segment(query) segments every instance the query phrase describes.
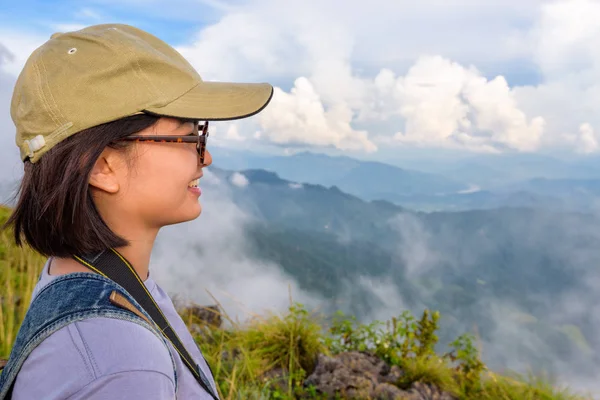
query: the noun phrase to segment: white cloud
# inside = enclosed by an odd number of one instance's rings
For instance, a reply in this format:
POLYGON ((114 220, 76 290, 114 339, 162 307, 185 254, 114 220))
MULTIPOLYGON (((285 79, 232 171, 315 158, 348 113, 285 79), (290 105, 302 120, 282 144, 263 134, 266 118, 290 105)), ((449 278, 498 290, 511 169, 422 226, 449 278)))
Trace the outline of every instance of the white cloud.
POLYGON ((229 140, 242 141, 245 139, 241 136, 239 132, 238 127, 236 124, 230 124, 226 132, 225 138, 229 140))
POLYGON ((541 85, 515 88, 515 95, 518 102, 527 113, 544 116, 547 128, 542 142, 545 147, 560 147, 567 145, 579 152, 592 152, 598 150, 590 135, 590 126, 598 126, 600 122, 598 107, 600 103, 600 55, 597 50, 597 45, 600 41, 600 28, 597 22, 600 18, 600 3, 588 0, 573 0, 549 3, 542 6, 539 19, 529 34, 533 49, 532 56, 545 80, 541 85), (579 136, 578 140, 572 139, 579 136))
POLYGON ((269 23, 266 15, 262 15, 256 12, 236 12, 229 15, 225 15, 217 24, 209 26, 199 32, 196 40, 192 44, 179 46, 176 49, 195 66, 204 79, 222 81, 240 79, 251 81, 268 78, 273 79, 287 74, 289 65, 285 58, 291 59, 295 54, 293 34, 281 32, 278 24, 269 23))
POLYGON ((523 151, 536 150, 540 145, 545 125, 543 115, 526 113, 520 107, 513 91, 502 76, 487 80, 479 70, 452 61, 452 56, 484 62, 521 56, 532 47, 523 41, 527 31, 516 31, 508 22, 512 13, 532 22, 539 2, 531 2, 526 6, 509 1, 492 14, 489 5, 467 7, 459 1, 433 5, 429 0, 418 6, 408 2, 391 3, 376 1, 367 8, 357 3, 320 2, 296 3, 289 8, 273 1, 261 0, 232 10, 217 23, 201 31, 193 44, 178 48, 207 79, 262 80, 295 82, 289 91, 277 87, 272 104, 257 117, 262 129, 253 137, 282 145, 333 147, 343 151, 357 150, 375 152, 374 134, 385 144, 397 142, 423 146, 465 148, 477 151, 501 151, 508 148, 523 151), (368 127, 375 115, 379 124, 387 124, 388 135, 355 127, 362 122, 368 127), (426 20, 439 23, 439 30, 451 36, 435 41, 429 40, 438 31, 424 28, 426 20), (486 42, 485 57, 475 57, 472 49, 486 42), (361 73, 361 68, 367 64, 381 71, 372 75, 361 73), (483 21, 488 21, 485 31, 476 30, 467 38, 466 31, 483 28, 483 21), (491 38, 485 34, 503 28, 504 32, 491 38), (396 73, 413 63, 405 77, 396 73), (418 79, 428 80, 430 88, 423 88, 418 79), (423 53, 435 54, 439 51, 443 56, 425 57, 423 53), (388 133, 399 132, 393 141, 388 133), (459 35, 460 41, 448 43, 459 35), (402 117, 400 126, 395 116, 402 117), (459 4, 464 13, 456 11, 459 4), (397 23, 398 17, 407 24, 397 23), (505 18, 497 23, 498 15, 505 18), (207 60, 204 54, 214 55, 207 60))
POLYGON ((571 0, 548 3, 541 8, 541 16, 531 34, 536 44, 534 54, 545 76, 553 80, 560 80, 573 73, 578 74, 591 70, 598 74, 600 66, 600 55, 597 50, 597 42, 600 37, 600 26, 598 22, 600 15, 600 3, 592 0, 571 0))
POLYGON ((17 188, 13 184, 21 177, 23 170, 23 165, 19 157, 19 151, 15 143, 15 127, 10 116, 10 102, 15 81, 15 77, 3 71, 3 64, 14 59, 14 57, 0 42, 0 197, 0 203, 8 202, 8 196, 17 188))
POLYGON ((260 136, 275 143, 282 144, 305 144, 322 147, 333 146, 342 150, 364 150, 368 152, 374 152, 377 148, 368 138, 367 132, 354 130, 351 125, 352 112, 348 107, 341 103, 328 109, 326 109, 310 81, 305 78, 297 78, 294 87, 289 94, 276 87, 272 102, 259 116, 260 123, 264 131, 260 136))
POLYGON ((8 48, 0 43, 0 65, 8 63, 14 61, 14 56, 8 49, 8 48))
POLYGON ((220 121, 211 123, 209 127, 210 137, 210 141, 215 144, 223 146, 230 145, 234 142, 242 142, 248 139, 244 135, 240 134, 240 125, 248 125, 243 122, 238 121, 232 122, 220 121))
POLYGON ((580 126, 579 131, 580 129, 580 134, 579 138, 580 140, 580 144, 579 151, 584 153, 588 153, 595 152, 598 148, 598 141, 595 135, 593 127, 589 123, 585 123, 580 126))
POLYGON ((513 92, 509 87, 505 79, 501 77, 488 81, 473 67, 467 68, 438 56, 421 57, 405 76, 395 78, 393 72, 384 69, 375 79, 376 98, 380 99, 383 111, 378 115, 400 114, 405 120, 405 130, 396 134, 393 138, 399 142, 448 147, 460 147, 478 151, 493 151, 508 148, 526 151, 536 150, 543 132, 544 120, 540 116, 528 121, 526 115, 517 107, 513 92))
MULTIPOLYGON (((596 21, 600 18, 600 3, 589 0, 545 1, 488 0, 476 3, 461 0, 412 2, 375 0, 367 4, 358 1, 306 2, 285 4, 271 0, 253 0, 226 6, 219 2, 205 2, 221 15, 217 22, 200 30, 193 41, 177 47, 207 80, 269 81, 278 86, 272 104, 259 115, 225 131, 216 141, 228 146, 270 144, 282 147, 325 147, 345 151, 375 152, 382 145, 458 148, 476 151, 496 152, 505 150, 532 151, 565 145, 578 152, 597 151, 587 134, 582 136, 579 128, 584 122, 596 127, 600 122, 600 114, 596 112, 600 96, 600 57, 595 50, 600 34, 596 21), (539 71, 545 80, 539 85, 509 87, 511 69, 523 62, 539 71)), ((16 57, 1 67, 16 76, 27 57, 46 37, 0 30, 0 39, 16 57)), ((96 18, 97 11, 85 8, 78 11, 78 18, 96 18)), ((70 27, 73 21, 64 21, 60 25, 70 27)), ((131 6, 136 2, 124 0, 131 6)))
POLYGON ((248 179, 242 174, 238 172, 236 172, 230 177, 230 182, 234 185, 238 187, 246 187, 249 183, 248 179))
POLYGON ((24 30, 14 31, 0 28, 0 44, 4 45, 13 56, 9 62, 0 63, 0 70, 16 77, 21 71, 27 59, 36 48, 43 44, 46 40, 50 38, 51 33, 49 33, 47 37, 43 37, 24 30))
POLYGON ((367 3, 357 0, 282 2, 271 0, 252 0, 228 9, 217 23, 203 30, 191 46, 181 47, 191 56, 197 55, 196 60, 199 71, 220 79, 243 79, 258 73, 262 77, 283 76, 294 78, 305 74, 317 64, 349 60, 350 64, 366 68, 387 66, 394 69, 407 67, 423 53, 439 54, 472 62, 504 62, 524 53, 520 35, 534 19, 542 0, 519 1, 515 0, 488 0, 477 2, 461 0, 425 0, 417 2, 406 0, 374 0, 367 3), (200 58, 206 54, 212 54, 210 59, 200 58), (515 19, 519 20, 521 28, 516 28, 515 19), (217 65, 221 59, 226 61, 221 66, 217 65), (264 68, 262 75, 259 68, 264 68))
POLYGON ((87 24, 67 23, 65 24, 53 24, 52 23, 51 28, 57 32, 63 32, 61 33, 81 30, 87 26, 87 24))
POLYGON ((588 123, 584 123, 580 125, 578 134, 566 134, 565 136, 566 140, 570 141, 573 147, 578 153, 587 154, 593 153, 597 151, 599 147, 598 140, 593 127, 588 123))

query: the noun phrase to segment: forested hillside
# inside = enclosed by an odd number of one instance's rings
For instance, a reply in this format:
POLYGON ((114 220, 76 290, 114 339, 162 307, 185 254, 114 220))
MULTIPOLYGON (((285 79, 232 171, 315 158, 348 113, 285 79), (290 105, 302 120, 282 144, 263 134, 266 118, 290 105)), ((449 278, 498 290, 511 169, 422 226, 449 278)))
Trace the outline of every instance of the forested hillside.
POLYGON ((276 262, 306 290, 315 292, 330 298, 332 310, 339 305, 366 321, 375 313, 394 307, 405 306, 417 311, 426 308, 441 310, 441 342, 445 343, 464 330, 476 332, 485 343, 488 362, 498 367, 520 367, 562 372, 567 364, 580 373, 594 373, 598 360, 598 322, 586 311, 593 308, 596 300, 593 283, 597 281, 596 267, 600 262, 600 251, 596 229, 599 221, 594 215, 583 213, 560 213, 543 209, 511 208, 457 212, 423 213, 413 212, 384 201, 367 202, 336 189, 315 185, 298 185, 281 179, 275 174, 259 170, 241 172, 248 182, 242 186, 230 184, 233 173, 217 170, 215 174, 221 182, 228 182, 229 194, 237 204, 256 218, 246 233, 254 252, 258 257, 276 262), (380 280, 393 287, 399 298, 394 304, 388 304, 372 286, 361 284, 365 277, 370 281, 380 280))

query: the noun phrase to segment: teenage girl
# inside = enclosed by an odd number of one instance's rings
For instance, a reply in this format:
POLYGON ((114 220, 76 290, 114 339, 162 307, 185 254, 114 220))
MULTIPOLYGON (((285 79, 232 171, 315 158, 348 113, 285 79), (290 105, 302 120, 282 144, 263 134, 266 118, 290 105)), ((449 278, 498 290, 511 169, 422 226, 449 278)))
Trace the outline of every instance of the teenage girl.
POLYGON ((239 119, 259 113, 269 102, 274 89, 268 84, 204 82, 193 68, 174 48, 148 33, 126 24, 101 24, 73 32, 55 34, 29 57, 16 83, 10 110, 16 129, 16 141, 25 167, 15 208, 6 226, 13 227, 17 245, 27 244, 48 258, 6 367, 0 377, 0 399, 73 399, 218 399, 218 391, 210 369, 166 292, 152 279, 149 269, 150 256, 160 227, 194 220, 201 212, 199 180, 213 159, 207 149, 208 121, 239 119), (140 288, 128 290, 114 276, 140 288), (111 275, 101 268, 113 268, 111 275), (164 323, 153 320, 165 317, 164 323))

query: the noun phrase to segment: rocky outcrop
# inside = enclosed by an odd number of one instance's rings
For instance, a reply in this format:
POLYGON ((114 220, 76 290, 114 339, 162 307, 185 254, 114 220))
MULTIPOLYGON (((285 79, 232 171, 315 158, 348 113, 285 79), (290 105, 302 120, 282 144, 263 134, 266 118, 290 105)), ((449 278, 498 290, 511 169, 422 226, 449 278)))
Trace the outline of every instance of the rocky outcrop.
POLYGON ((382 360, 371 354, 363 352, 345 352, 332 357, 319 355, 316 369, 304 382, 304 387, 314 386, 318 393, 332 399, 337 398, 352 399, 403 400, 456 400, 453 396, 432 385, 418 382, 413 383, 407 391, 403 390, 396 386, 403 374, 402 370, 396 366, 390 366, 382 360))
POLYGON ((358 352, 345 352, 332 357, 320 354, 318 359, 316 369, 304 382, 305 387, 314 386, 318 393, 325 394, 333 399, 336 395, 349 399, 405 399, 408 393, 400 389, 393 384, 402 376, 401 370, 395 366, 391 367, 375 356, 368 353, 358 352))

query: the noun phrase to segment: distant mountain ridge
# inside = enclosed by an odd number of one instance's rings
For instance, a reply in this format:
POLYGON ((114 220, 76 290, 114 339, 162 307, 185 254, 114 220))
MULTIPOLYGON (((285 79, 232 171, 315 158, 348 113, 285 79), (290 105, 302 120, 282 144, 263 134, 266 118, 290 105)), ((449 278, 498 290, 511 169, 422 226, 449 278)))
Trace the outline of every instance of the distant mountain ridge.
POLYGON ((345 192, 367 200, 384 200, 412 209, 427 211, 463 211, 473 209, 491 209, 501 207, 523 207, 571 210, 594 211, 600 199, 600 177, 593 165, 588 168, 567 164, 568 170, 563 172, 559 161, 547 156, 490 156, 488 161, 482 157, 474 157, 446 170, 442 175, 406 169, 379 162, 362 161, 343 156, 332 156, 304 152, 291 156, 278 156, 274 157, 250 155, 246 156, 221 154, 216 156, 216 165, 235 170, 262 169, 277 173, 281 178, 296 182, 318 184, 328 187, 335 186, 345 192), (564 178, 570 172, 577 178, 564 178), (486 182, 491 186, 479 186, 475 184, 486 182), (527 179, 515 180, 514 176, 523 176, 527 179), (555 178, 543 177, 544 173, 555 178), (558 165, 550 166, 555 161, 558 165))
POLYGON ((467 184, 439 175, 404 169, 384 163, 368 161, 361 161, 343 156, 335 157, 307 152, 303 152, 290 156, 256 157, 248 157, 247 162, 234 161, 222 155, 222 161, 216 154, 215 165, 226 169, 258 169, 263 169, 275 172, 284 179, 299 182, 307 182, 329 186, 336 186, 348 193, 356 195, 369 200, 386 198, 387 194, 398 195, 434 195, 440 193, 457 192, 468 188, 467 184))

